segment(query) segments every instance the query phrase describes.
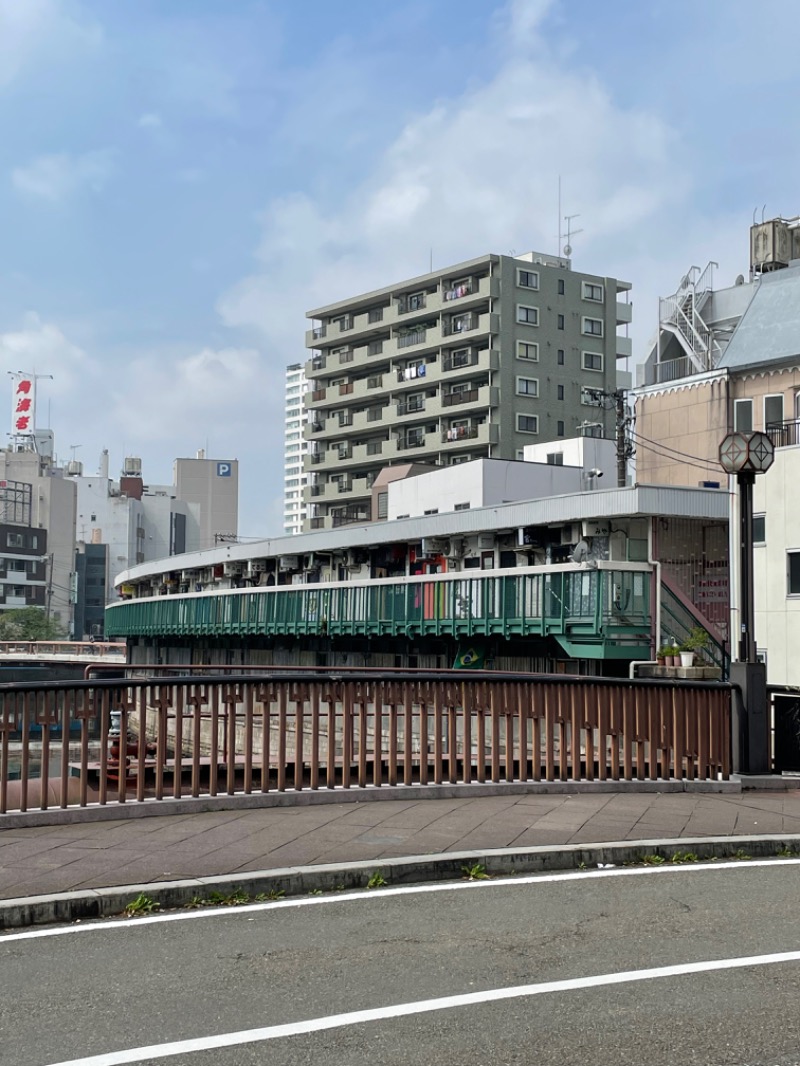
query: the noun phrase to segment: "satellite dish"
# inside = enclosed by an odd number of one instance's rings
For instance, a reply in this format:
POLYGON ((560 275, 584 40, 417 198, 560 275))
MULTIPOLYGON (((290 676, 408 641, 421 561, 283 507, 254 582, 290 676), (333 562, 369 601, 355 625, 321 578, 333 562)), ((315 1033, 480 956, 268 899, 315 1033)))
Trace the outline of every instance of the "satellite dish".
POLYGON ((740 286, 744 284, 744 277, 741 273, 736 277, 735 282, 735 286, 740 286))
POLYGON ((565 256, 569 257, 572 253, 572 246, 568 243, 564 248, 564 252, 565 256))
POLYGON ((581 539, 575 547, 571 555, 571 558, 574 563, 579 564, 586 562, 590 555, 590 549, 586 539, 581 539))

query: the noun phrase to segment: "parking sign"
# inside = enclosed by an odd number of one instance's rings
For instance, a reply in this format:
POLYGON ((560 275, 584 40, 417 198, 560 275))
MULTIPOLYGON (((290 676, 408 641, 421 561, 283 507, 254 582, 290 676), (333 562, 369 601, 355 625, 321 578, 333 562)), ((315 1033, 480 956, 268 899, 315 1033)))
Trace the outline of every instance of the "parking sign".
POLYGON ((222 477, 230 477, 232 470, 232 464, 229 462, 217 462, 217 476, 222 477))

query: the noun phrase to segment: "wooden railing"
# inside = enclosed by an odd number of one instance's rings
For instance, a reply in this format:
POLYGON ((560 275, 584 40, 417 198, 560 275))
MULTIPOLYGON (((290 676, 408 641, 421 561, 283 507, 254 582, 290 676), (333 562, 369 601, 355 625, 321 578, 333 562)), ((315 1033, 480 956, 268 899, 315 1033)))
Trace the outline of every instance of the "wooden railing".
POLYGON ((299 673, 288 671, 267 675, 140 678, 0 686, 0 813, 174 798, 309 790, 485 782, 529 782, 582 780, 727 779, 730 771, 730 687, 722 684, 639 681, 447 671, 440 673, 299 673))

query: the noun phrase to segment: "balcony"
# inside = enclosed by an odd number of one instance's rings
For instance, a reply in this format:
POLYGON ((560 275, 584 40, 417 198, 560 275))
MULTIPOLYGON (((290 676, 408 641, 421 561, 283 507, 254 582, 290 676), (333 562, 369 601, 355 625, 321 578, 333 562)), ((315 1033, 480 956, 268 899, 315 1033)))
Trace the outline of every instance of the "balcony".
POLYGON ((349 395, 353 393, 354 389, 354 385, 351 381, 350 383, 343 383, 338 386, 338 393, 340 397, 349 395))
POLYGON ((459 390, 442 396, 442 406, 447 407, 477 402, 479 397, 479 391, 477 388, 468 390, 459 390))
POLYGON ((351 363, 354 359, 354 352, 351 347, 346 350, 338 353, 338 361, 340 365, 351 363))
POLYGON ((311 392, 308 398, 308 404, 314 404, 325 400, 326 396, 326 388, 320 388, 311 392))
POLYGON ((326 338, 327 333, 327 329, 326 325, 322 324, 306 331, 306 345, 309 347, 313 346, 315 341, 326 338))
POLYGON ((410 331, 409 332, 397 335, 397 345, 398 349, 402 349, 424 343, 426 339, 427 329, 423 328, 410 331))
POLYGON ((396 413, 398 417, 402 417, 411 414, 422 412, 425 410, 425 401, 424 397, 410 397, 407 401, 399 403, 396 409, 396 413))
POLYGON ((414 294, 402 296, 397 300, 397 310, 398 314, 403 315, 425 309, 426 305, 426 293, 414 293, 414 294))
POLYGON ((618 359, 623 358, 630 358, 632 355, 632 338, 618 335, 616 337, 616 356, 618 359))
POLYGON ((347 508, 342 511, 338 511, 331 516, 331 524, 333 528, 337 528, 341 526, 352 524, 362 523, 371 521, 371 514, 364 508, 347 508))
POLYGON ((444 322, 442 328, 442 332, 444 336, 456 335, 474 330, 478 327, 481 317, 474 313, 465 313, 467 314, 452 316, 449 321, 444 322))
POLYGON ((459 426, 457 427, 451 427, 442 431, 441 439, 443 443, 451 443, 464 440, 478 439, 479 426, 459 426))
POLYGON ((468 281, 447 287, 443 291, 442 296, 445 303, 460 299, 473 294, 478 290, 478 285, 474 279, 469 279, 468 281))
POLYGON ((772 423, 767 425, 766 432, 776 448, 794 446, 800 444, 800 418, 779 423, 772 423))
POLYGON ((487 421, 478 425, 460 426, 452 426, 442 431, 441 436, 441 445, 456 446, 468 442, 475 442, 480 446, 496 445, 499 440, 499 429, 497 425, 487 421))
POLYGON ((633 306, 631 303, 621 302, 616 302, 616 325, 628 324, 632 322, 632 310, 633 306))
POLYGON ((426 435, 422 433, 410 435, 397 439, 396 446, 398 452, 423 448, 426 446, 426 435))

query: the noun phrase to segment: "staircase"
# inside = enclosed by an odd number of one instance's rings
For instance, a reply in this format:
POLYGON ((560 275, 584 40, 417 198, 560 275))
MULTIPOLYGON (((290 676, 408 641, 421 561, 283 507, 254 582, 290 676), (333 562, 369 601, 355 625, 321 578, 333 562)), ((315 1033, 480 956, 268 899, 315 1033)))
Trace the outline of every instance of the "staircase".
POLYGON ((686 640, 693 628, 698 627, 702 628, 708 633, 709 643, 705 653, 711 660, 712 664, 721 669, 723 680, 729 677, 730 657, 728 646, 724 638, 696 607, 674 586, 662 576, 661 591, 661 644, 673 643, 680 645, 686 640))
POLYGON ((659 300, 659 316, 661 328, 673 334, 680 344, 689 362, 689 373, 701 373, 713 369, 718 360, 721 349, 702 317, 701 311, 712 291, 713 285, 713 269, 719 264, 710 261, 702 272, 698 266, 692 266, 682 280, 676 294, 659 300))

